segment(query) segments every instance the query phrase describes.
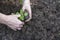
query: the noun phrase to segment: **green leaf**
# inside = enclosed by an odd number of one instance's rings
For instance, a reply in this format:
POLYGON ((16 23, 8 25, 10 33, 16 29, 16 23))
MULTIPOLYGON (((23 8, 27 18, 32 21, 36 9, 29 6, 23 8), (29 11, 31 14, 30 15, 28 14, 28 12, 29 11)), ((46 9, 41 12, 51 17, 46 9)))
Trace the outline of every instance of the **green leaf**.
POLYGON ((23 21, 25 19, 23 18, 25 17, 21 16, 18 18, 23 21))
POLYGON ((23 0, 19 0, 20 4, 23 4, 23 0))
POLYGON ((21 16, 22 14, 23 16, 23 12, 24 13, 22 9, 20 11, 21 16))
POLYGON ((22 8, 21 10, 20 8, 20 12, 17 12, 15 13, 22 16, 18 17, 18 19, 24 21, 25 17, 29 15, 28 14, 27 12, 23 12, 22 8))
POLYGON ((18 13, 20 12, 16 12, 16 15, 20 14, 18 13))
POLYGON ((24 16, 28 16, 28 13, 26 12, 25 11, 24 16))

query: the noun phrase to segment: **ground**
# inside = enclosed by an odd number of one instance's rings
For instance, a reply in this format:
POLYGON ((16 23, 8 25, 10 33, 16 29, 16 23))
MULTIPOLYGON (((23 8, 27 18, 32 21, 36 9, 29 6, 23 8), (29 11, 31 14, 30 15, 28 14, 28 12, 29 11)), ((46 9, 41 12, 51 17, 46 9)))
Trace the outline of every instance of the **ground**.
MULTIPOLYGON (((21 29, 23 30, 18 31, 14 31, 11 29, 7 27, 5 26, 7 25, 0 24, 0 38, 1 36, 0 40, 56 40, 60 40, 60 0, 38 0, 34 2, 33 0, 32 3, 33 1, 32 6, 32 12, 33 16, 32 20, 25 24, 23 28, 21 29), (2 38, 3 39, 1 39, 1 38, 2 38)), ((7 12, 10 13, 10 11, 6 11, 7 12)), ((14 12, 16 11, 12 9, 14 12)), ((3 11, 4 14, 5 12, 5 11, 3 11)), ((17 7, 16 9, 18 9, 17 7)), ((3 8, 2 10, 4 10, 3 8)), ((0 12, 1 12, 1 11, 0 10, 0 12)))

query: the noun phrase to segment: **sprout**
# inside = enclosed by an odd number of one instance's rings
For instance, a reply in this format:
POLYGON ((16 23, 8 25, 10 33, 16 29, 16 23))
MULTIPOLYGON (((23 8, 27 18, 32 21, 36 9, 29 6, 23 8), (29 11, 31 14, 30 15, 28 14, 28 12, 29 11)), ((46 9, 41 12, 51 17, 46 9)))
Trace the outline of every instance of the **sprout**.
POLYGON ((28 16, 28 13, 27 12, 23 12, 22 8, 20 11, 21 12, 16 12, 16 14, 20 14, 21 15, 18 19, 22 21, 24 21, 26 16, 28 16))
MULTIPOLYGON (((19 20, 24 21, 26 16, 28 16, 28 13, 27 12, 22 10, 21 8, 19 12, 16 12, 16 14, 20 14, 22 16, 18 17, 19 20)), ((19 0, 20 2, 21 5, 23 2, 23 0, 19 0)))

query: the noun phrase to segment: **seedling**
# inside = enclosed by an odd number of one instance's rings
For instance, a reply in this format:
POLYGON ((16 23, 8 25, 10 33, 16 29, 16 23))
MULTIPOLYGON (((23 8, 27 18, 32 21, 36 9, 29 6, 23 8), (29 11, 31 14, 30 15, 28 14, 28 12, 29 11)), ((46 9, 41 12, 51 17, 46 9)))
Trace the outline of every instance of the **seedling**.
POLYGON ((24 18, 28 16, 28 13, 27 12, 23 12, 22 8, 19 12, 16 12, 16 14, 20 14, 22 16, 18 17, 19 20, 24 21, 26 19, 24 18))
MULTIPOLYGON (((21 8, 19 12, 16 12, 16 14, 20 14, 22 16, 18 17, 19 20, 24 21, 25 21, 25 17, 29 15, 28 14, 27 12, 22 10, 21 8)), ((20 4, 22 5, 22 0, 20 0, 20 4)))

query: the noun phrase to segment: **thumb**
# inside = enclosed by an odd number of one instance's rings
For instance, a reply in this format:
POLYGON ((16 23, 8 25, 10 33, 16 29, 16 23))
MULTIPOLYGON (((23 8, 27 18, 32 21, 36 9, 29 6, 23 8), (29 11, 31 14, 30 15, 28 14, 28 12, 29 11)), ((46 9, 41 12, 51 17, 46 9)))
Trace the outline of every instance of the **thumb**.
POLYGON ((22 10, 25 11, 25 6, 23 4, 22 10))
POLYGON ((18 14, 17 14, 12 16, 19 17, 22 15, 18 14))

